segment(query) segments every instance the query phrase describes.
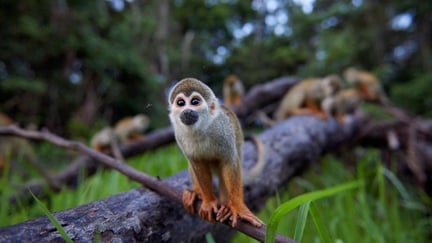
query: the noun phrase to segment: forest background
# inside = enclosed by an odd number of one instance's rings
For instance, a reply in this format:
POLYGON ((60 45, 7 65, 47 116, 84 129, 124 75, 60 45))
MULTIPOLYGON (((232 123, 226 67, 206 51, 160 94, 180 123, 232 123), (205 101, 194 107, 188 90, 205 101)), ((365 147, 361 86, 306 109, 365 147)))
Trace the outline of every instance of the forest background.
POLYGON ((195 77, 208 83, 221 97, 222 79, 235 72, 248 87, 285 75, 294 75, 301 78, 326 75, 330 73, 341 74, 346 67, 353 66, 371 71, 380 78, 392 102, 422 116, 431 116, 432 98, 429 93, 432 89, 432 2, 400 0, 396 1, 349 0, 339 1, 263 1, 259 0, 215 1, 126 1, 122 0, 72 1, 5 1, 0 2, 1 39, 0 46, 0 111, 10 115, 20 123, 46 127, 59 134, 87 140, 92 131, 128 115, 144 113, 151 117, 151 128, 167 126, 166 92, 172 83, 184 77, 195 77))
MULTIPOLYGON (((65 1, 6 0, 0 2, 0 111, 10 116, 21 125, 39 128, 45 127, 57 134, 76 140, 87 142, 96 131, 105 126, 112 125, 122 117, 143 113, 151 117, 150 130, 168 126, 166 94, 172 84, 184 77, 195 77, 208 83, 221 98, 224 77, 234 73, 240 77, 247 88, 282 76, 313 77, 335 73, 341 75, 345 68, 353 66, 370 71, 380 79, 392 103, 422 117, 431 118, 432 111, 432 2, 416 0, 377 1, 367 0, 338 1, 318 0, 300 1, 266 0, 212 0, 200 1, 170 0, 148 1, 127 0, 65 1)), ((39 157, 45 152, 39 149, 39 157)))

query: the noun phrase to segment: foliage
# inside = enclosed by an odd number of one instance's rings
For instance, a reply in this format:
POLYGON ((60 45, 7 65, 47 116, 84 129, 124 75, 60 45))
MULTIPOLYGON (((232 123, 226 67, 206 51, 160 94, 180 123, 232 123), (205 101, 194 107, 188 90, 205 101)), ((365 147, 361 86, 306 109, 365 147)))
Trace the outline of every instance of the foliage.
MULTIPOLYGON (((319 199, 331 196, 335 194, 343 192, 347 190, 354 189, 362 185, 364 183, 361 181, 353 181, 355 182, 350 182, 324 189, 325 190, 316 191, 300 195, 284 203, 274 210, 270 218, 266 232, 266 242, 274 242, 276 229, 282 217, 294 209, 300 206, 299 215, 300 215, 299 220, 296 225, 295 233, 293 238, 297 241, 301 241, 301 240, 305 226, 308 210, 309 212, 310 203, 319 199)), ((324 225, 320 225, 316 224, 317 229, 322 233, 324 225)))
POLYGON ((427 14, 432 10, 432 5, 427 1, 396 1, 380 3, 371 0, 357 1, 337 1, 315 0, 307 11, 295 1, 261 1, 247 0, 225 1, 103 1, 63 1, 8 0, 0 2, 0 20, 4 26, 0 30, 0 111, 5 112, 21 123, 47 127, 57 133, 80 137, 91 132, 81 129, 87 126, 90 131, 96 129, 94 122, 102 119, 109 125, 124 116, 145 112, 152 118, 152 128, 167 125, 165 94, 172 82, 186 76, 194 76, 207 81, 220 95, 221 82, 226 75, 236 72, 244 81, 247 87, 283 75, 316 76, 342 72, 347 66, 356 66, 373 71, 382 79, 393 100, 398 104, 420 114, 429 114, 431 105, 424 90, 431 81, 432 53, 431 36, 427 34, 431 21, 427 14))
MULTIPOLYGON (((42 200, 42 203, 47 206, 48 210, 52 212, 74 207, 113 195, 122 192, 141 186, 138 183, 130 180, 119 172, 114 170, 101 170, 90 178, 84 180, 84 176, 80 176, 81 180, 75 190, 64 189, 59 193, 53 193, 48 199, 42 200), (100 190, 104 188, 107 190, 100 190)), ((154 176, 166 177, 187 168, 187 162, 175 144, 173 145, 153 152, 149 152, 143 155, 129 159, 128 163, 135 168, 154 176)), ((8 203, 9 197, 16 192, 16 188, 10 185, 8 179, 9 170, 7 167, 0 178, 0 218, 6 219, 0 222, 0 227, 17 223, 45 214, 38 205, 24 206, 24 204, 19 203, 13 206, 8 203)), ((43 146, 41 149, 45 150, 50 148, 43 146)), ((57 153, 51 146, 53 153, 57 153)), ((14 183, 20 183, 16 179, 14 183)), ((52 154, 51 157, 56 157, 56 155, 52 154)))
POLYGON ((395 85, 392 91, 392 95, 394 98, 395 102, 399 104, 403 107, 407 109, 411 109, 413 112, 423 114, 426 116, 432 117, 432 113, 431 109, 432 105, 432 98, 430 95, 430 90, 432 90, 432 81, 431 83, 432 72, 426 72, 426 73, 418 75, 409 83, 403 83, 395 85))
MULTIPOLYGON (((285 202, 294 200, 295 196, 307 197, 308 193, 327 188, 347 181, 362 180, 366 182, 357 190, 351 190, 326 198, 314 202, 302 213, 295 210, 281 218, 277 231, 292 238, 296 233, 305 242, 330 240, 374 242, 378 241, 405 242, 426 242, 429 236, 427 231, 432 225, 432 218, 427 216, 430 211, 430 200, 415 189, 401 182, 392 171, 382 167, 380 161, 376 159, 376 152, 372 151, 365 155, 354 171, 333 157, 327 156, 321 165, 316 165, 305 175, 290 182, 287 189, 280 192, 277 197, 269 200, 264 208, 259 214, 260 218, 269 224, 271 215, 275 213, 276 208, 285 202), (312 222, 308 219, 307 211, 312 218, 312 222), (296 225, 301 228, 295 231, 296 225)), ((64 190, 59 194, 54 194, 42 202, 51 213, 80 205, 141 186, 138 183, 131 181, 117 171, 109 170, 101 170, 89 179, 82 180, 76 190, 64 190)), ((174 145, 127 160, 132 166, 154 176, 166 177, 187 167, 186 160, 177 147, 174 145)), ((8 186, 8 169, 6 169, 0 183, 1 192, 0 197, 0 218, 6 219, 0 222, 0 227, 16 223, 46 214, 41 209, 39 205, 25 206, 19 202, 15 207, 7 203, 9 196, 15 192, 14 187, 8 186)), ((250 242, 251 240, 239 233, 231 242, 250 242)), ((44 150, 49 149, 43 146, 44 150)), ((209 234, 208 239, 212 238, 209 234)))
MULTIPOLYGON (((359 189, 346 191, 330 197, 321 199, 310 204, 309 210, 312 221, 307 221, 304 228, 302 242, 428 242, 430 237, 429 229, 432 225, 432 219, 430 215, 430 198, 425 197, 422 192, 400 181, 393 172, 383 167, 377 157, 376 151, 369 151, 358 163, 355 170, 350 169, 340 161, 330 156, 325 157, 321 164, 317 164, 308 172, 300 178, 296 178, 289 184, 287 189, 282 191, 274 198, 269 200, 258 216, 266 222, 269 222, 271 216, 282 203, 291 201, 298 195, 302 196, 309 192, 331 187, 346 181, 361 180, 365 182, 359 189)), ((296 224, 302 223, 300 211, 295 210, 281 218, 277 232, 290 237, 295 235, 296 224)), ((242 234, 238 233, 230 242, 255 242, 242 234)))

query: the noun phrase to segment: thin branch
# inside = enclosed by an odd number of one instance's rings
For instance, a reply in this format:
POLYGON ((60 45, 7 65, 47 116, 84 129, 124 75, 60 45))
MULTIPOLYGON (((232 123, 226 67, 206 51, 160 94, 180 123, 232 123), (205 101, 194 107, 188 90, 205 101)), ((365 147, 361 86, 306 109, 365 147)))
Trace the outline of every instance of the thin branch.
MULTIPOLYGON (((23 129, 15 125, 9 125, 11 126, 0 127, 0 135, 15 135, 32 139, 41 139, 52 143, 58 146, 78 151, 87 155, 97 161, 103 163, 103 164, 120 172, 133 180, 141 183, 149 189, 161 195, 179 202, 182 202, 182 191, 172 187, 164 182, 135 169, 128 165, 105 154, 96 151, 79 142, 74 141, 70 141, 51 133, 45 129, 41 132, 37 131, 23 129)), ((244 222, 240 221, 235 229, 236 229, 253 238, 260 241, 264 241, 265 237, 265 227, 257 228, 244 222)), ((296 242, 278 234, 276 242, 296 242)), ((231 225, 226 222, 225 222, 226 225, 231 225)))

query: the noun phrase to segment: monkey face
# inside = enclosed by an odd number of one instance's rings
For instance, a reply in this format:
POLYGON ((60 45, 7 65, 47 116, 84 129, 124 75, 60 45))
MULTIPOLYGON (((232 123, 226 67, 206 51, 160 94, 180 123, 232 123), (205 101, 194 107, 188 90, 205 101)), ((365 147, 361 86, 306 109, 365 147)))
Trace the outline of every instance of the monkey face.
POLYGON ((171 107, 171 113, 174 119, 179 119, 181 123, 187 126, 191 126, 196 125, 198 128, 201 120, 204 120, 208 118, 209 109, 208 104, 202 96, 197 92, 192 92, 191 96, 187 96, 183 93, 179 93, 175 99, 171 107))
POLYGON ((340 78, 336 75, 329 75, 322 80, 323 83, 322 83, 324 91, 326 97, 336 94, 341 88, 342 86, 342 82, 340 78))

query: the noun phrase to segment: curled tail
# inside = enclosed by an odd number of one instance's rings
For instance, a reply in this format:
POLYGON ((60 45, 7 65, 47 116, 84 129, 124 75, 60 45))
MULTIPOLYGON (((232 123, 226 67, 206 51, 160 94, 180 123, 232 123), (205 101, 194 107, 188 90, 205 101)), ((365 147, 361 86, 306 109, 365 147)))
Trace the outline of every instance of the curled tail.
POLYGON ((244 170, 244 176, 243 183, 246 185, 253 183, 257 178, 261 175, 265 165, 265 147, 261 139, 256 136, 250 135, 249 135, 245 137, 245 139, 250 140, 254 143, 255 147, 256 147, 257 159, 254 166, 249 170, 244 170))

